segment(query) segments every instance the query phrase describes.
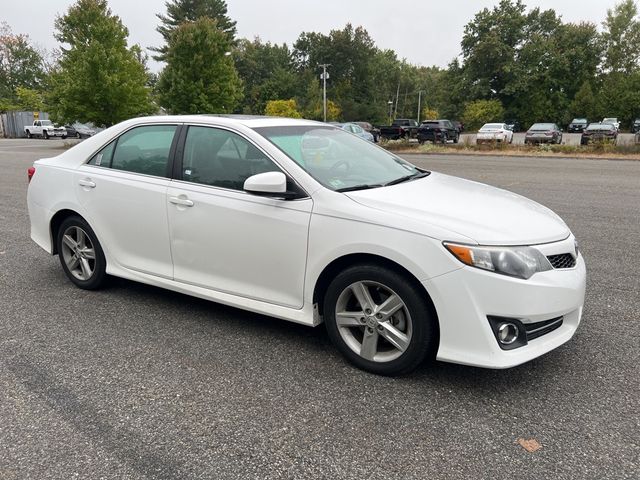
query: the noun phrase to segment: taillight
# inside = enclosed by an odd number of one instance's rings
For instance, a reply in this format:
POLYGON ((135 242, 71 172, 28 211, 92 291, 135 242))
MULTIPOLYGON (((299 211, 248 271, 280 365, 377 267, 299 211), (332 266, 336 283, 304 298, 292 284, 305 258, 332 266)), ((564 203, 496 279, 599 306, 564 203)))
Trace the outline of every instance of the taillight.
POLYGON ((35 167, 29 167, 27 172, 28 176, 28 181, 30 182, 36 171, 35 167))

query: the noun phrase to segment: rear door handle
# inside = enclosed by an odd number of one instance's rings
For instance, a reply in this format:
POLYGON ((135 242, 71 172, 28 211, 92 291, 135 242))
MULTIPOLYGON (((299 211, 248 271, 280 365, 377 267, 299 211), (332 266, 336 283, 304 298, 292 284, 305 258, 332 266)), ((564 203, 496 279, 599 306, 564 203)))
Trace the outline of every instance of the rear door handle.
POLYGON ((169 201, 174 204, 182 206, 191 207, 194 205, 194 202, 190 200, 184 196, 174 197, 176 196, 169 196, 169 201))
POLYGON ((94 188, 96 187, 96 183, 89 179, 80 179, 78 182, 81 186, 89 188, 94 188))

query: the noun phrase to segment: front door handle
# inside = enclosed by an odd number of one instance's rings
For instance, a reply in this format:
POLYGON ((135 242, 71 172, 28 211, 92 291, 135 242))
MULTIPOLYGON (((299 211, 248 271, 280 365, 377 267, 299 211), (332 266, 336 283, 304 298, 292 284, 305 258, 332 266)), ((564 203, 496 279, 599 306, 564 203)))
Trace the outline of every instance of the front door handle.
POLYGON ((174 204, 187 207, 192 207, 194 204, 194 202, 190 200, 185 196, 182 195, 177 197, 173 196, 169 196, 169 201, 174 204))
POLYGON ((96 187, 96 183, 91 180, 87 178, 88 179, 81 179, 78 181, 79 185, 88 188, 94 188, 96 187))

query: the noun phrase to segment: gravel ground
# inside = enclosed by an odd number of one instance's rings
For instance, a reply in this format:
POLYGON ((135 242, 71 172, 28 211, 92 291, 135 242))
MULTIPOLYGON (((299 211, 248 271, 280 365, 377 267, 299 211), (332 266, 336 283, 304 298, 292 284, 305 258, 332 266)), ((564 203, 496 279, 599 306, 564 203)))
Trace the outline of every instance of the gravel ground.
POLYGON ((426 365, 410 376, 391 380, 353 369, 333 350, 322 327, 312 329, 123 280, 114 280, 109 289, 94 293, 76 289, 65 278, 57 261, 30 242, 26 202, 26 169, 34 159, 57 154, 60 141, 0 140, 0 479, 240 478, 415 479, 638 479, 640 475, 640 341, 636 330, 640 313, 640 171, 639 162, 446 156, 407 156, 418 165, 499 186, 530 197, 554 209, 566 220, 580 241, 589 269, 588 291, 583 322, 573 341, 533 362, 502 372, 438 363, 426 365), (542 448, 530 453, 517 440, 535 440, 542 448))

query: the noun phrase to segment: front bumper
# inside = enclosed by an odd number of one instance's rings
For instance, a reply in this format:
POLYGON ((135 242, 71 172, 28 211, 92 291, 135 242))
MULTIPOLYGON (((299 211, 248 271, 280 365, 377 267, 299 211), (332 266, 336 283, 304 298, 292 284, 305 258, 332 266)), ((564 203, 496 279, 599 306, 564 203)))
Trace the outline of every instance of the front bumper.
MULTIPOLYGON (((480 367, 500 369, 513 367, 538 357, 558 347, 571 339, 580 323, 584 301, 586 281, 586 267, 583 257, 579 254, 575 267, 567 269, 558 269, 537 273, 528 280, 524 280, 497 274, 468 266, 423 282, 433 301, 438 315, 440 327, 440 343, 437 356, 438 360, 480 367), (526 324, 540 322, 563 316, 563 323, 559 328, 532 340, 527 345, 511 350, 501 349, 488 321, 488 316, 515 318, 526 324)), ((572 252, 574 236, 560 242, 537 246, 545 255, 572 252)))
POLYGON ((59 131, 53 130, 49 130, 46 132, 49 137, 65 137, 68 135, 67 134, 66 130, 59 131))

